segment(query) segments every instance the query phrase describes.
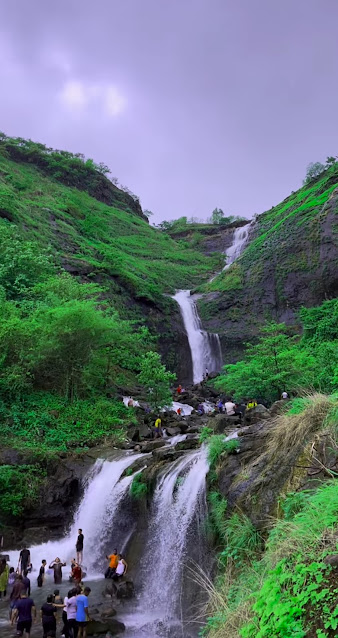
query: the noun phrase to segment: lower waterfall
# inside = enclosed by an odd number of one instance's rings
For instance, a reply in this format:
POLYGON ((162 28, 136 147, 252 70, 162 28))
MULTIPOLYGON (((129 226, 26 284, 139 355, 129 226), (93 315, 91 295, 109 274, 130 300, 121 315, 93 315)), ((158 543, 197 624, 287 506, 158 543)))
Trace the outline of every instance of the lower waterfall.
MULTIPOLYGON (((174 461, 160 469, 153 495, 149 499, 147 508, 132 499, 129 493, 130 486, 135 474, 121 477, 126 469, 137 459, 147 455, 119 452, 115 460, 97 460, 85 480, 86 485, 82 500, 74 516, 74 523, 62 539, 30 547, 33 570, 31 575, 32 595, 38 600, 53 587, 51 574, 48 575, 44 591, 36 589, 36 578, 42 558, 47 560, 47 565, 58 556, 68 565, 63 568, 63 580, 61 592, 64 597, 69 586, 68 579, 70 559, 75 556, 75 545, 78 527, 82 528, 84 535, 84 556, 83 561, 87 574, 84 582, 90 585, 99 597, 108 582, 103 577, 107 562, 104 557, 116 547, 122 553, 126 552, 131 577, 135 582, 136 597, 118 608, 118 619, 125 623, 127 629, 123 635, 127 638, 197 638, 199 625, 190 622, 198 613, 199 590, 190 577, 187 568, 194 561, 208 572, 209 555, 204 527, 206 515, 206 476, 208 469, 206 448, 202 447, 198 450, 188 451, 174 461), (144 528, 139 539, 137 526, 142 518, 144 522, 144 528), (138 551, 129 559, 128 553, 134 542, 138 551)), ((15 564, 18 559, 18 552, 11 552, 11 563, 15 564)), ((11 635, 5 631, 4 636, 11 635)))

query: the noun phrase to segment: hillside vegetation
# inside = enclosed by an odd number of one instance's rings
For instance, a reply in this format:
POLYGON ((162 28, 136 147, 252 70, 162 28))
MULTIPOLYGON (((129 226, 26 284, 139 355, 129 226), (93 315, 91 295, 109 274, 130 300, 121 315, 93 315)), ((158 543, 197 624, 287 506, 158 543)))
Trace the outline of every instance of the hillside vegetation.
POLYGON ((262 448, 247 466, 242 459, 242 473, 235 478, 238 483, 250 482, 250 502, 245 513, 238 507, 231 507, 231 494, 222 493, 222 476, 227 470, 224 437, 212 436, 209 443, 209 456, 212 463, 209 475, 209 522, 218 546, 218 575, 214 584, 200 571, 196 577, 208 591, 210 597, 208 622, 202 634, 213 638, 335 638, 338 626, 337 598, 338 540, 337 532, 338 516, 338 492, 337 477, 338 445, 337 416, 338 402, 337 395, 328 396, 315 394, 289 403, 286 411, 269 424, 262 448), (272 492, 275 496, 277 518, 264 515, 264 494, 267 499, 272 492), (280 492, 276 492, 276 485, 268 475, 281 472, 280 492), (254 471, 260 465, 261 470, 257 478, 261 488, 255 490, 254 471), (260 527, 252 523, 254 510, 260 527))
POLYGON ((302 306, 310 307, 337 296, 338 288, 338 257, 337 224, 338 202, 338 161, 330 167, 279 204, 256 218, 253 224, 248 244, 238 260, 209 283, 202 286, 201 290, 208 293, 198 306, 207 327, 220 333, 227 363, 242 357, 242 342, 249 341, 259 333, 262 323, 269 321, 285 322, 289 324, 300 324, 297 314, 302 306))
MULTIPOLYGON (((174 293, 176 288, 193 286, 216 267, 220 257, 206 258, 183 242, 177 242, 149 225, 134 197, 107 180, 107 168, 66 152, 54 151, 34 142, 0 136, 0 296, 1 300, 0 351, 0 446, 18 449, 22 466, 2 465, 0 479, 7 495, 1 502, 3 516, 19 516, 34 500, 52 457, 65 450, 77 451, 104 441, 116 442, 125 439, 126 426, 134 418, 121 402, 121 393, 136 385, 146 354, 158 348, 156 324, 168 331, 174 302, 164 295, 174 293)), ((153 372, 162 373, 159 362, 153 372)))

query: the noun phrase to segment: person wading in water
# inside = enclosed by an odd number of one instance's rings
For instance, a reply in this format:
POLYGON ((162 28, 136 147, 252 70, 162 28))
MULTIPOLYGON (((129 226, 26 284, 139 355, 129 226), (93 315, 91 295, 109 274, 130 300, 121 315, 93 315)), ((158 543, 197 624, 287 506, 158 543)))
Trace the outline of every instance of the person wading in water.
POLYGON ((49 569, 53 569, 54 571, 54 583, 57 584, 61 584, 62 582, 62 567, 67 565, 65 564, 67 563, 62 563, 60 559, 58 557, 49 565, 49 569))

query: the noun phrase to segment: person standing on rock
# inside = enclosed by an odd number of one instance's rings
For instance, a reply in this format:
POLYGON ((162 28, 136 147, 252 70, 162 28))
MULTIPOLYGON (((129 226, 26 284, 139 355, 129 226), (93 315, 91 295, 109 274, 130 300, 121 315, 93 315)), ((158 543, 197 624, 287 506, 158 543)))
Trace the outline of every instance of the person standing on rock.
POLYGON ((112 578, 112 577, 115 572, 116 568, 118 564, 118 556, 117 549, 115 549, 113 554, 109 555, 106 556, 107 560, 109 560, 109 566, 105 573, 105 578, 112 578))
POLYGON ((49 569, 53 569, 54 571, 54 583, 58 585, 62 583, 62 567, 67 565, 65 564, 67 563, 62 563, 59 557, 58 557, 49 565, 49 569))
POLYGON ((115 573, 113 576, 113 580, 115 581, 119 581, 127 572, 128 566, 126 562, 123 558, 121 554, 119 554, 118 557, 118 563, 116 568, 115 573))
POLYGON ((84 536, 80 527, 78 530, 78 535, 76 545, 77 559, 77 563, 82 566, 83 558, 83 554, 84 536))
POLYGON ((158 417, 155 422, 155 438, 157 438, 162 437, 163 433, 161 425, 162 425, 162 422, 160 417, 158 417))
POLYGON ((223 413, 223 408, 224 408, 222 400, 220 399, 218 402, 217 406, 219 411, 219 413, 223 413))

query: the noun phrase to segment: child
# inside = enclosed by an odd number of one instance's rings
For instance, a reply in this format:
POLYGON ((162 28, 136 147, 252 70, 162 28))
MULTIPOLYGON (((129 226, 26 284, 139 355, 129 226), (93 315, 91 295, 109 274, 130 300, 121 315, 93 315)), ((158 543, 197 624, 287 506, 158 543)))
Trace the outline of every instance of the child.
POLYGON ((64 602, 61 596, 60 595, 59 589, 55 589, 54 591, 53 598, 53 603, 59 604, 63 605, 64 602))

